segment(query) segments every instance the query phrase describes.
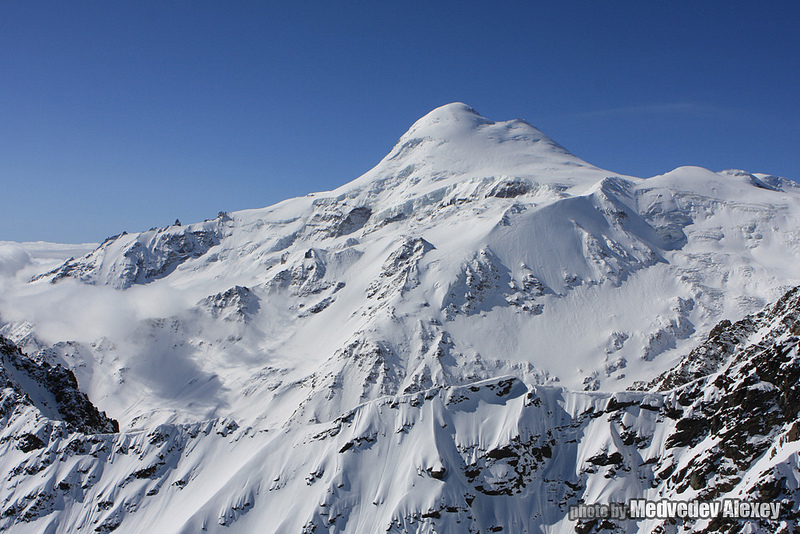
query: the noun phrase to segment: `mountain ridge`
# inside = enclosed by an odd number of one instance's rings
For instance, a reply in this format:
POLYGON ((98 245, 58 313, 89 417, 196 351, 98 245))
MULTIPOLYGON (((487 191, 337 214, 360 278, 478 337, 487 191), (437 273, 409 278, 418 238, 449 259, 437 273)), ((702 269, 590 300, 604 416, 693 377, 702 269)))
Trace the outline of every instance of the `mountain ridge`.
MULTIPOLYGON (((288 328, 294 323, 285 310, 309 323, 360 308, 378 337, 359 341, 355 345, 383 344, 396 354, 403 342, 387 342, 387 314, 399 313, 393 301, 402 296, 400 307, 409 318, 414 306, 427 305, 425 321, 439 321, 450 328, 425 327, 453 340, 461 356, 486 340, 469 340, 460 348, 453 330, 489 312, 501 316, 513 309, 547 322, 548 311, 575 292, 588 293, 595 286, 625 287, 627 281, 655 270, 682 279, 666 307, 635 329, 646 333, 640 349, 630 350, 632 333, 612 324, 607 339, 627 340, 601 364, 594 363, 576 387, 602 387, 606 374, 626 375, 639 360, 652 361, 661 353, 674 350, 697 330, 710 329, 723 315, 737 317, 715 287, 730 277, 716 271, 732 261, 716 250, 720 240, 731 240, 741 255, 737 286, 751 288, 743 278, 775 268, 763 252, 756 258, 745 256, 751 249, 777 250, 779 258, 786 255, 779 243, 772 243, 768 226, 798 210, 798 194, 787 186, 789 198, 777 197, 784 192, 747 173, 716 173, 687 166, 649 180, 620 176, 589 166, 563 164, 559 150, 544 163, 528 161, 532 144, 537 155, 539 143, 525 139, 499 143, 488 132, 505 132, 520 121, 492 122, 460 103, 437 108, 416 123, 374 170, 334 191, 289 200, 270 208, 226 214, 202 223, 121 235, 102 244, 96 251, 41 276, 40 281, 70 278, 124 289, 177 283, 186 288, 187 306, 239 286, 248 289, 265 306, 261 313, 283 317, 288 328), (404 145, 419 133, 447 138, 454 130, 485 144, 482 150, 468 150, 474 169, 452 170, 447 147, 417 145, 400 158, 404 145), (481 165, 509 146, 516 155, 507 165, 523 174, 484 173, 481 165), (406 258, 407 242, 431 244, 406 258), (698 230, 692 244, 685 230, 705 224, 709 229, 698 230), (731 222, 733 213, 750 219, 749 226, 731 222), (364 276, 352 277, 355 265, 364 276), (469 233, 454 230, 469 224, 469 233)), ((519 353, 510 361, 535 364, 537 375, 563 380, 565 372, 519 353)), ((350 319, 349 333, 330 343, 342 350, 365 332, 365 325, 350 319)), ((777 290, 753 298, 749 313, 776 296, 777 290)), ((432 335, 409 323, 405 335, 422 338, 432 335)), ((416 369, 425 376, 440 365, 429 362, 416 369)), ((487 347, 478 352, 502 354, 510 348, 487 347)), ((403 356, 399 376, 414 372, 403 356)), ((785 233, 790 247, 798 248, 797 235, 785 233)), ((256 316, 250 320, 255 332, 265 320, 256 316)), ((601 352, 603 342, 595 338, 589 342, 601 352)), ((520 323, 516 313, 502 322, 520 323)), ((331 349, 296 347, 300 352, 331 349)), ((525 123, 526 132, 539 132, 525 123)))
MULTIPOLYGON (((10 288, 0 303, 0 331, 41 360, 70 369, 93 403, 120 421, 121 432, 101 439, 107 452, 133 442, 139 452, 112 468, 104 454, 95 468, 108 474, 89 493, 107 508, 88 510, 75 503, 63 515, 46 506, 34 520, 128 532, 158 517, 157 510, 184 508, 172 519, 163 519, 167 532, 222 528, 246 531, 273 515, 278 529, 336 528, 344 532, 382 528, 402 532, 483 530, 517 523, 556 532, 574 528, 561 514, 573 499, 642 496, 622 488, 639 474, 665 491, 686 492, 681 480, 660 478, 651 463, 633 466, 632 457, 664 465, 669 437, 716 432, 662 407, 676 400, 654 390, 658 383, 676 386, 687 375, 704 381, 750 341, 750 330, 742 329, 729 349, 710 349, 708 336, 739 324, 800 283, 795 259, 800 253, 800 189, 787 180, 765 175, 684 167, 650 179, 624 176, 590 166, 523 121, 493 122, 460 103, 439 107, 415 123, 376 168, 335 190, 288 200, 267 208, 220 214, 213 220, 111 237, 93 251, 10 288), (384 458, 406 458, 375 482, 361 476, 384 458), (211 454, 222 454, 223 472, 203 464, 211 454), (199 451, 189 460, 179 460, 170 449, 199 451), (70 313, 52 313, 53 303, 68 304, 70 313), (657 444, 643 437, 662 427, 657 444), (392 469, 404 476, 392 491, 392 469), (565 441, 552 442, 546 432, 559 434, 565 441), (558 444, 572 460, 561 462, 558 444), (532 495, 559 495, 546 502, 532 495), (484 432, 479 421, 496 421, 484 432), (706 353, 691 352, 705 341, 706 353), (653 454, 642 458, 639 444, 653 454)), ((41 469, 31 485, 57 480, 75 459, 41 469)), ((10 486, 5 492, 16 510, 28 508, 10 486)), ((725 408, 686 398, 712 414, 725 408)), ((55 440, 48 454, 60 452, 65 443, 55 440)), ((636 522, 618 526, 623 531, 639 531, 636 522)), ((779 422, 764 435, 783 435, 779 422)))

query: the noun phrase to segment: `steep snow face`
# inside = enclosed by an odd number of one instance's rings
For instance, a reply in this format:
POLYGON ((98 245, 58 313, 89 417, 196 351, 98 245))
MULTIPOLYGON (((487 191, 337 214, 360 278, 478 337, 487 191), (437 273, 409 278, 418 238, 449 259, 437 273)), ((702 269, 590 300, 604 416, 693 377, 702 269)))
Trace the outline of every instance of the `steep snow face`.
MULTIPOLYGON (((457 447, 490 449, 511 435, 505 426, 494 437, 477 422, 498 417, 532 426, 543 414, 525 408, 529 392, 542 391, 550 429, 574 423, 589 435, 616 435, 583 412, 631 386, 640 389, 677 365, 721 319, 738 320, 778 298, 789 286, 800 283, 800 189, 787 179, 735 171, 714 172, 690 166, 647 179, 619 175, 584 163, 524 121, 492 122, 463 104, 450 104, 422 117, 374 169, 335 190, 289 200, 268 208, 224 214, 206 222, 113 237, 85 256, 45 267, 32 283, 20 283, 33 266, 19 251, 10 254, 0 301, 1 332, 43 361, 68 367, 94 403, 119 421, 124 433, 107 438, 105 447, 135 435, 134 442, 161 425, 175 433, 175 447, 195 447, 212 457, 246 434, 248 446, 223 462, 232 474, 257 457, 245 471, 257 487, 239 478, 204 478, 203 502, 218 491, 219 518, 203 515, 187 495, 142 501, 108 483, 91 498, 118 495, 107 510, 77 519, 111 525, 136 505, 151 510, 134 516, 150 522, 164 510, 182 509, 170 530, 185 525, 247 524, 248 513, 268 486, 282 487, 287 471, 259 466, 272 457, 303 469, 348 445, 344 430, 332 430, 353 413, 373 421, 395 400, 411 411, 380 420, 392 429, 431 415, 416 410, 419 402, 445 419, 457 447), (503 390, 510 383, 509 397, 476 418, 470 407, 461 415, 449 398, 481 383, 503 390), (231 420, 242 430, 213 439, 215 424, 225 428, 231 420), (313 437, 322 432, 338 432, 332 442, 313 437), (324 440, 324 450, 299 445, 324 440)), ((420 513, 443 513, 428 502, 410 502, 398 492, 377 516, 357 514, 339 523, 342 531, 363 531, 395 519, 405 521, 397 530, 423 530, 420 513)), ((346 470, 311 501, 350 503, 386 493, 378 487, 351 487, 346 470)), ((492 510, 488 500, 476 511, 450 493, 441 498, 482 530, 520 516, 492 510)), ((507 487, 515 469, 488 458, 481 475, 457 475, 490 491, 507 487)), ((125 460, 123 473, 110 469, 107 476, 140 481, 133 473, 151 468, 182 488, 188 474, 125 460)), ((310 509, 299 515, 288 504, 282 509, 290 531, 336 516, 310 509)), ((351 450, 372 449, 379 458, 413 453, 352 434, 351 450)), ((439 463, 427 458, 419 466, 434 486, 441 483, 439 463)), ((641 433, 653 432, 658 422, 642 411, 641 433)), ((295 502, 297 493, 292 490, 274 504, 295 502)), ((295 489, 322 486, 292 478, 295 489)), ((138 482, 128 487, 159 492, 166 480, 147 490, 138 482)), ((601 481, 586 496, 606 495, 601 481)), ((419 441, 419 448, 432 456, 432 443, 419 441)), ((640 405, 649 393, 629 393, 640 405)), ((532 473, 541 459, 526 459, 532 473)), ((575 452, 593 459, 600 451, 575 452)), ((530 445, 544 454, 545 441, 530 445)))
POLYGON ((0 528, 21 532, 140 532, 154 527, 166 532, 551 532, 556 533, 606 531, 628 532, 770 532, 797 527, 796 509, 800 502, 800 431, 796 420, 800 412, 800 338, 800 289, 795 288, 773 305, 734 324, 724 321, 679 367, 654 381, 662 387, 647 391, 607 393, 569 391, 560 387, 534 385, 508 375, 459 386, 443 386, 370 400, 327 422, 285 426, 277 432, 262 432, 227 419, 180 425, 160 425, 149 430, 95 435, 67 432, 29 409, 2 430, 0 464, 8 475, 0 483, 6 497, 0 528), (580 503, 624 503, 636 498, 686 500, 744 499, 780 503, 779 519, 693 521, 569 520, 568 507, 580 503), (38 419, 40 439, 33 445, 13 434, 21 425, 38 419), (695 365, 706 354, 715 365, 699 368, 695 365))

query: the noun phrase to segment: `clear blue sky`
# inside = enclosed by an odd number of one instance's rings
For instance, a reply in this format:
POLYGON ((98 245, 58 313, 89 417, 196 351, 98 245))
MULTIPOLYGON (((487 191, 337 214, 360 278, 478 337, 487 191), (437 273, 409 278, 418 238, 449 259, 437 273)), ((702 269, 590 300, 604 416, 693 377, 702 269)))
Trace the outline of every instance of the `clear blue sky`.
POLYGON ((644 177, 663 173, 683 164, 717 169, 736 168, 800 178, 800 1, 688 1, 436 2, 275 2, 143 1, 2 2, 0 14, 0 240, 99 241, 112 234, 214 217, 219 212, 266 206, 289 197, 332 188, 352 180, 376 164, 415 120, 441 104, 462 100, 493 120, 525 118, 578 156, 610 171, 644 177))

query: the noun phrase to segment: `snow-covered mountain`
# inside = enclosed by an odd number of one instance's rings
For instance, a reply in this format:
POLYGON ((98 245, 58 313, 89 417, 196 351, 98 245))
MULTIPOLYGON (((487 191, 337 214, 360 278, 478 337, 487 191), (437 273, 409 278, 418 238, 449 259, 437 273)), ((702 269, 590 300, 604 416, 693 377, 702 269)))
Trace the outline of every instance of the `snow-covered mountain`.
MULTIPOLYGON (((70 371, 93 404, 118 421, 121 428, 67 428, 35 402, 3 420, 0 528, 21 532, 140 532, 155 524, 164 532, 320 532, 570 532, 612 527, 628 533, 673 527, 629 520, 609 525, 569 521, 566 507, 579 502, 622 502, 630 498, 753 496, 787 499, 795 511, 798 474, 796 369, 798 304, 793 286, 800 284, 800 187, 790 180, 759 174, 685 167, 645 180, 601 170, 579 159, 524 121, 492 122, 463 104, 449 104, 418 120, 376 168, 334 191, 292 199, 268 208, 221 214, 205 222, 112 237, 87 254, 28 276, 40 264, 24 266, 17 255, 0 298, 1 332, 37 365, 70 371), (38 447, 18 446, 23 426, 38 447)), ((716 531, 739 527, 713 523, 686 527, 716 531)), ((779 523, 761 522, 760 529, 770 533, 779 523)))

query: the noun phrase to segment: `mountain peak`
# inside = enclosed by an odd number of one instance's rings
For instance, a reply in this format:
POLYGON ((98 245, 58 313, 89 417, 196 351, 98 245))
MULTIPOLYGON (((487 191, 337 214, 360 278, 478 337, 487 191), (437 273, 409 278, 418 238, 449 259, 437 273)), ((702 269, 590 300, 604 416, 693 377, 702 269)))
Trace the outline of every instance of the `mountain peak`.
POLYGON ((415 122, 401 139, 418 138, 424 137, 443 140, 449 140, 454 137, 460 137, 466 134, 487 126, 495 125, 497 123, 482 116, 473 108, 461 102, 455 102, 438 107, 431 111, 415 122))
POLYGON ((482 152, 486 150, 497 152, 500 144, 509 144, 504 148, 514 152, 528 152, 535 145, 534 151, 540 155, 544 153, 573 156, 565 149, 529 123, 520 119, 515 119, 497 122, 483 117, 472 107, 460 102, 454 102, 436 108, 415 122, 401 138, 398 146, 412 144, 416 145, 423 141, 435 141, 438 146, 445 143, 461 145, 469 154, 475 155, 475 151, 482 152))
POLYGON ((435 123, 442 121, 479 120, 488 123, 493 123, 479 114, 475 109, 468 105, 461 102, 455 102, 443 105, 434 109, 418 120, 416 124, 435 123))
POLYGON ((419 184, 423 193, 432 182, 440 183, 444 180, 459 181, 474 179, 481 180, 489 176, 512 176, 567 187, 592 184, 598 181, 597 169, 572 154, 529 123, 518 119, 497 122, 483 117, 473 108, 461 102, 455 102, 435 108, 414 123, 385 158, 374 168, 343 188, 347 190, 369 184, 370 190, 374 191, 377 183, 380 190, 395 189, 400 182, 410 186, 419 184))

